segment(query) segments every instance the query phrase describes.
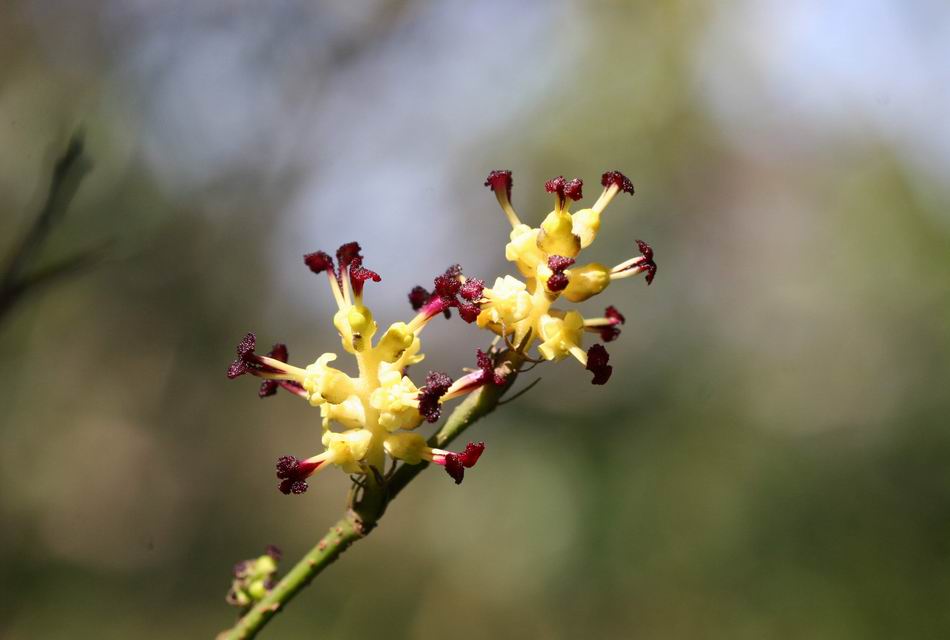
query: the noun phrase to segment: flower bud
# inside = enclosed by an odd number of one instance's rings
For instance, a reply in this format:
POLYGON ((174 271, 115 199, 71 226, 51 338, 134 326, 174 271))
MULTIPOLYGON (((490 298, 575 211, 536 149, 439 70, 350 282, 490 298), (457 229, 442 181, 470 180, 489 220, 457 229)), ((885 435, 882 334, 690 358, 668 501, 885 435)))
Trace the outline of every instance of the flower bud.
POLYGON ((568 286, 562 291, 562 295, 567 299, 573 302, 581 302, 602 292, 610 283, 610 268, 598 263, 591 263, 583 266, 571 269, 568 286))

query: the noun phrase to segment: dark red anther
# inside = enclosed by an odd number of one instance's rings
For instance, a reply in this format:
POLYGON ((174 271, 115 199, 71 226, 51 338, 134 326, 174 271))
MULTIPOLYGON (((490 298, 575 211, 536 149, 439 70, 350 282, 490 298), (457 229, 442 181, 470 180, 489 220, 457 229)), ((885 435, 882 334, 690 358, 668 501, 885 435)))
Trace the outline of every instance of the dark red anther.
POLYGON ((582 191, 583 181, 578 178, 568 181, 565 180, 563 176, 559 176, 550 180, 545 183, 545 190, 550 193, 556 193, 562 205, 568 197, 573 200, 579 200, 582 196, 582 191))
POLYGON ((444 395, 452 384, 452 379, 447 375, 443 373, 430 371, 426 378, 425 385, 421 388, 418 396, 419 406, 419 411, 425 418, 430 423, 437 421, 441 414, 440 398, 444 395))
POLYGON ((506 377, 497 373, 493 360, 490 354, 482 351, 479 349, 476 354, 476 361, 478 366, 482 373, 485 382, 491 381, 497 386, 503 385, 506 381, 506 377))
POLYGON ((481 308, 478 304, 470 303, 459 303, 457 307, 459 312, 459 315, 465 322, 470 324, 476 321, 477 318, 481 312, 481 308))
POLYGON ((651 284, 655 277, 657 269, 657 266, 654 260, 654 253, 650 245, 645 242, 640 240, 635 240, 638 248, 645 259, 645 261, 639 265, 639 268, 646 272, 645 278, 647 285, 651 284))
POLYGON ((447 473, 450 477, 452 477, 456 484, 461 484, 464 477, 464 467, 460 460, 458 455, 451 453, 446 456, 444 466, 447 473))
POLYGON ((327 271, 335 275, 333 259, 329 255, 322 251, 318 251, 304 256, 304 261, 311 271, 318 274, 327 271))
POLYGON ((630 180, 625 175, 618 171, 609 171, 602 174, 601 184, 606 188, 610 186, 615 186, 622 191, 632 195, 634 194, 634 186, 630 180))
POLYGON ((460 454, 457 455, 460 461, 465 468, 471 468, 475 465, 485 449, 485 446, 483 442, 475 443, 469 442, 466 446, 465 450, 460 454))
POLYGON ((483 280, 476 278, 471 278, 466 280, 459 290, 459 295, 466 300, 474 302, 480 300, 482 297, 485 285, 483 280))
POLYGON ((547 279, 547 287, 550 291, 555 292, 563 291, 568 286, 569 282, 568 276, 563 272, 576 262, 573 258, 557 255, 551 255, 548 260, 548 267, 552 270, 553 274, 547 279))
POLYGON ((464 478, 464 469, 474 467, 484 450, 484 443, 473 443, 469 442, 462 453, 458 454, 454 453, 449 453, 445 455, 443 464, 448 475, 453 478, 456 484, 460 484, 464 478))
MULTIPOLYGON (((259 389, 259 397, 263 398, 275 395, 281 384, 281 381, 275 380, 263 380, 259 389)), ((279 343, 274 345, 268 356, 276 360, 283 362, 287 362, 289 353, 286 344, 279 343)))
POLYGON ((361 296, 366 281, 371 280, 374 282, 381 282, 381 276, 377 273, 362 266, 362 258, 356 258, 351 264, 349 271, 350 282, 355 296, 361 296))
POLYGON ((564 196, 574 201, 580 200, 582 197, 583 180, 576 178, 571 180, 564 185, 564 196))
POLYGON ((265 553, 270 557, 276 562, 280 561, 282 557, 282 552, 280 548, 272 544, 267 546, 265 553))
POLYGON ((625 318, 615 307, 611 305, 605 309, 605 316, 615 324, 625 324, 625 318))
POLYGON ((599 328, 599 332, 604 342, 610 342, 619 337, 621 331, 617 325, 623 324, 625 320, 624 316, 613 306, 608 306, 605 311, 605 317, 612 322, 610 325, 604 326, 599 328))
POLYGON ((336 252, 337 259, 341 276, 345 273, 350 264, 356 260, 362 260, 360 245, 356 241, 342 244, 336 252))
POLYGON ((497 193, 502 189, 510 201, 512 186, 513 186, 512 173, 510 170, 492 170, 483 185, 490 187, 492 191, 497 193))
POLYGON ((453 298, 460 292, 462 285, 458 275, 455 271, 457 264, 448 270, 442 275, 436 277, 434 281, 435 293, 442 298, 453 298))
POLYGON ((227 374, 228 378, 233 379, 242 375, 248 372, 249 366, 253 361, 256 344, 256 336, 252 333, 247 333, 237 346, 236 351, 238 358, 231 363, 228 369, 227 374))
POLYGON ((417 286, 412 289, 408 295, 409 300, 413 310, 417 311, 421 309, 429 299, 431 295, 427 290, 420 286, 417 286))
POLYGON ((546 181, 544 186, 546 191, 550 193, 555 193, 558 195, 559 201, 563 203, 565 198, 565 188, 566 182, 563 176, 557 176, 556 178, 546 181))
POLYGON ((605 384, 610 378, 613 368, 609 363, 609 355, 605 348, 599 344, 595 344, 587 351, 587 362, 586 369, 593 373, 592 384, 599 385, 605 384))
POLYGON ((293 456, 284 456, 277 459, 276 474, 281 481, 278 486, 279 490, 286 495, 293 494, 298 495, 307 491, 308 487, 306 480, 323 462, 309 462, 305 460, 299 460, 293 456))
POLYGON ((445 272, 434 279, 434 290, 431 294, 424 288, 417 286, 409 293, 409 300, 414 310, 421 311, 429 317, 441 312, 449 319, 451 307, 458 308, 460 316, 468 323, 474 322, 481 310, 478 302, 481 298, 484 287, 484 281, 476 279, 463 280, 461 267, 457 264, 449 267, 445 272))

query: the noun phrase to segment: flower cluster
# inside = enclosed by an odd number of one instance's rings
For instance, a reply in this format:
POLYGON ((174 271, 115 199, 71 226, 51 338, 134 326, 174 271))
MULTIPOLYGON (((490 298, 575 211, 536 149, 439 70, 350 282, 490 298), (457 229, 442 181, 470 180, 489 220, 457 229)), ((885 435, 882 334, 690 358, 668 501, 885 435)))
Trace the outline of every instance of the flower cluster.
POLYGON ((494 193, 512 228, 505 258, 515 264, 523 279, 508 275, 497 278, 493 286, 483 290, 482 309, 476 319, 478 325, 493 331, 524 350, 539 340, 538 351, 545 360, 560 360, 570 354, 592 372, 594 384, 605 384, 612 372, 607 351, 602 344, 595 344, 585 351, 581 345, 584 332, 596 333, 605 343, 617 338, 624 316, 610 305, 602 317, 585 319, 577 310, 564 310, 552 306, 561 298, 574 303, 584 301, 602 292, 613 281, 644 274, 648 285, 654 280, 656 268, 651 247, 641 240, 635 241, 640 254, 611 268, 596 262, 577 265, 578 254, 593 242, 599 232, 603 211, 620 192, 634 194, 634 187, 627 177, 616 171, 604 172, 601 181, 603 191, 591 207, 570 213, 570 202, 582 199, 583 182, 579 179, 566 180, 561 176, 548 181, 544 188, 554 196, 554 208, 536 228, 522 223, 511 203, 512 176, 510 171, 492 171, 485 183, 494 193))
POLYGON ((255 334, 247 334, 237 347, 237 357, 228 370, 229 379, 249 374, 263 379, 259 394, 263 398, 274 394, 281 388, 321 409, 324 452, 308 457, 282 456, 275 467, 281 493, 297 495, 308 490, 307 478, 333 464, 352 474, 383 475, 387 457, 414 465, 426 460, 442 466, 458 484, 462 481, 465 469, 475 465, 485 445, 470 443, 461 454, 429 447, 424 437, 414 431, 425 421, 437 421, 444 403, 473 391, 486 384, 504 384, 504 377, 495 374, 492 358, 479 350, 477 357, 478 369, 454 381, 445 373, 429 372, 421 388, 407 375, 410 366, 422 361, 420 334, 432 318, 454 307, 471 322, 478 315, 483 285, 478 279, 466 279, 460 267, 454 266, 435 279, 434 293, 419 292, 418 314, 408 322, 393 322, 374 343, 379 327, 362 297, 366 281, 380 282, 380 275, 364 267, 360 247, 356 242, 340 246, 335 259, 322 251, 306 255, 303 260, 312 272, 326 274, 337 309, 332 321, 341 338, 342 350, 354 357, 359 373, 356 378, 330 365, 338 358, 337 353, 324 353, 305 368, 288 364, 288 347, 278 343, 265 355, 257 355, 255 334))
POLYGON ((234 566, 232 585, 226 596, 228 604, 245 609, 262 599, 274 586, 279 562, 281 558, 281 551, 271 544, 266 550, 265 554, 254 559, 241 561, 234 566))
POLYGON ((513 229, 504 253, 521 275, 498 277, 489 289, 481 279, 466 278, 456 264, 434 279, 432 291, 417 285, 408 296, 416 315, 408 322, 394 322, 376 339, 379 328, 362 295, 366 282, 381 282, 380 275, 364 266, 360 246, 354 242, 340 246, 334 258, 321 250, 303 257, 311 272, 326 275, 337 310, 332 318, 344 351, 355 359, 358 377, 331 366, 339 355, 326 352, 304 368, 290 365, 287 346, 276 343, 266 355, 257 354, 255 334, 247 334, 237 347, 237 357, 228 370, 229 379, 249 374, 262 379, 259 395, 266 398, 283 389, 321 409, 324 451, 309 457, 282 456, 275 467, 281 493, 302 494, 310 477, 333 464, 348 473, 383 478, 387 458, 413 465, 428 461, 440 465, 459 484, 466 469, 476 465, 485 445, 471 442, 460 454, 430 447, 416 430, 422 423, 438 421, 443 404, 487 385, 505 385, 507 368, 496 364, 493 352, 477 351, 477 368, 453 381, 447 374, 430 371, 420 387, 408 375, 409 367, 422 361, 420 333, 438 314, 449 318, 453 307, 464 321, 493 332, 522 357, 535 343, 542 359, 556 361, 572 355, 593 374, 592 384, 606 384, 612 373, 608 352, 600 342, 584 350, 583 333, 593 333, 604 343, 617 339, 625 316, 609 305, 602 317, 584 318, 578 311, 554 306, 561 299, 577 304, 601 293, 614 281, 642 274, 649 285, 657 272, 652 247, 637 239, 638 255, 611 268, 596 262, 577 264, 578 255, 598 236, 603 212, 618 193, 634 193, 632 182, 616 170, 602 174, 603 191, 591 207, 570 213, 570 202, 582 199, 583 181, 558 177, 546 182, 545 189, 554 196, 554 208, 536 228, 521 222, 511 203, 512 176, 510 171, 492 171, 485 183, 495 194, 513 229))

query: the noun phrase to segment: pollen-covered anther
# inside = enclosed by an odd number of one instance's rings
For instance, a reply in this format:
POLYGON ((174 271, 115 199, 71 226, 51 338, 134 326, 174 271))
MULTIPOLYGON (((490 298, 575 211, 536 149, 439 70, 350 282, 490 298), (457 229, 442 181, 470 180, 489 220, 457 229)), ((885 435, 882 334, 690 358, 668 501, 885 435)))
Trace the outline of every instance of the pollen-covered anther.
POLYGON ((253 362, 254 355, 254 351, 256 347, 256 336, 252 333, 247 333, 237 346, 236 351, 238 358, 233 361, 230 365, 227 372, 227 378, 233 379, 249 372, 249 363, 253 362))
POLYGON ((507 377, 499 372, 495 367, 493 359, 490 354, 478 349, 476 355, 476 361, 480 370, 484 377, 486 382, 491 381, 494 385, 499 386, 503 385, 506 381, 507 377))
MULTIPOLYGON (((259 390, 259 397, 264 398, 276 394, 277 390, 282 387, 289 392, 304 398, 309 397, 301 384, 295 381, 289 380, 282 380, 266 379, 262 381, 259 390)), ((268 353, 268 357, 277 361, 287 363, 289 354, 286 345, 282 343, 278 343, 273 346, 272 350, 268 353)))
POLYGON ((641 267, 646 273, 645 279, 648 286, 654 279, 657 270, 657 266, 654 260, 654 253, 649 244, 641 240, 636 240, 636 243, 645 260, 645 264, 641 267))
POLYGON ((354 260, 361 260, 361 246, 356 242, 354 241, 341 245, 338 249, 336 253, 337 260, 339 264, 341 274, 345 272, 346 270, 354 260))
POLYGON ((601 180, 601 185, 607 189, 614 187, 620 191, 633 195, 634 193, 634 185, 624 174, 618 171, 608 171, 603 174, 601 180))
POLYGON ((569 257, 557 255, 553 255, 548 258, 548 268, 553 272, 547 281, 547 288, 553 292, 559 292, 564 290, 569 284, 569 277, 563 272, 575 263, 575 259, 569 257))
POLYGON ((460 484, 464 477, 464 469, 474 467, 484 450, 485 447, 483 442, 475 443, 469 442, 464 451, 460 453, 454 453, 449 451, 437 449, 432 449, 432 462, 439 465, 443 466, 450 477, 452 477, 456 484, 460 484))
POLYGON ((321 250, 316 252, 304 255, 304 262, 312 272, 319 274, 326 271, 336 277, 333 258, 321 250))
POLYGON ((574 201, 578 201, 583 197, 582 193, 583 181, 578 178, 574 178, 566 183, 564 186, 564 196, 574 201))
POLYGON ((507 371, 496 369, 491 354, 478 349, 476 355, 477 369, 466 374, 453 382, 450 388, 442 398, 442 402, 470 393, 487 384, 492 384, 499 386, 505 384, 507 377, 507 371))
POLYGON ((574 201, 579 200, 582 196, 583 181, 578 178, 567 181, 562 175, 545 182, 545 191, 556 194, 558 199, 559 206, 562 206, 568 198, 574 201))
POLYGON ((430 423, 436 422, 440 418, 441 412, 440 400, 446 393, 452 384, 452 379, 446 374, 439 372, 432 372, 430 371, 426 378, 425 385, 421 388, 418 396, 419 408, 419 413, 430 423))
POLYGON ((362 266, 362 258, 353 262, 350 267, 349 272, 350 279, 354 294, 358 297, 362 295, 363 286, 368 279, 374 282, 381 282, 381 276, 377 273, 362 266))
POLYGON ((415 311, 419 311, 426 303, 430 299, 431 295, 426 289, 420 286, 415 286, 408 295, 408 298, 412 308, 415 311))
POLYGON ((621 333, 619 326, 625 322, 624 316, 614 306, 607 306, 604 317, 584 319, 584 329, 591 332, 599 333, 601 338, 605 342, 610 342, 616 339, 621 333))
POLYGON ((434 289, 431 294, 421 286, 414 287, 408 297, 413 309, 421 313, 411 324, 414 329, 423 325, 432 317, 442 312, 449 319, 451 308, 457 308, 463 320, 471 324, 476 320, 481 310, 479 303, 484 289, 484 282, 479 279, 466 279, 462 274, 462 267, 456 264, 449 267, 445 272, 434 279, 434 289))
POLYGON ((481 300, 485 286, 485 284, 483 280, 476 278, 472 278, 466 280, 459 290, 459 295, 466 300, 474 302, 481 300))
POLYGON ((521 223, 510 201, 513 182, 512 177, 512 172, 509 170, 495 170, 490 172, 484 184, 489 187, 495 194, 497 200, 513 228, 518 227, 521 223))
POLYGON ((654 260, 654 253, 650 245, 641 240, 635 240, 641 255, 641 256, 628 260, 614 267, 611 271, 610 276, 611 280, 615 280, 637 275, 640 273, 646 273, 645 279, 647 284, 651 284, 655 277, 657 269, 657 266, 654 260))
POLYGON ((252 333, 247 333, 237 346, 236 351, 238 357, 228 367, 227 375, 230 380, 248 373, 255 375, 264 376, 269 374, 278 375, 285 373, 286 369, 280 366, 283 361, 278 357, 282 355, 286 358, 286 346, 277 344, 267 357, 260 356, 255 353, 256 345, 256 336, 252 333), (273 358, 274 354, 279 358, 273 358))
POLYGON ((496 193, 503 192, 506 198, 510 199, 513 184, 512 173, 510 170, 492 170, 489 174, 484 184, 496 193))
POLYGON ((560 203, 563 203, 565 199, 565 187, 567 183, 563 176, 558 176, 547 181, 546 180, 544 187, 546 192, 556 194, 560 203))
POLYGON ((277 459, 276 468, 277 478, 281 480, 278 486, 279 490, 286 495, 292 494, 297 495, 307 492, 308 486, 306 480, 319 468, 323 461, 299 460, 293 456, 283 456, 277 459))
POLYGON ((593 373, 592 384, 599 385, 605 384, 610 378, 613 368, 609 363, 609 355, 606 349, 600 344, 596 344, 591 346, 587 353, 587 360, 586 369, 593 373))

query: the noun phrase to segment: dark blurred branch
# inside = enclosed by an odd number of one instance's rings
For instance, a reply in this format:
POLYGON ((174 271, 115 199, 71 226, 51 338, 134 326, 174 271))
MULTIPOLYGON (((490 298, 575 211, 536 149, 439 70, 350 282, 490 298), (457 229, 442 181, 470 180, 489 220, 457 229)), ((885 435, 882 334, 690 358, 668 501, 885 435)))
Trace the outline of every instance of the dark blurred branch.
MULTIPOLYGON (((273 617, 317 576, 355 542, 369 535, 389 505, 401 491, 425 469, 430 465, 426 461, 415 465, 403 464, 388 478, 372 482, 372 476, 366 476, 367 483, 361 487, 344 515, 310 551, 294 565, 284 578, 265 596, 243 615, 234 626, 218 635, 217 640, 245 640, 255 637, 273 617)), ((502 355, 511 372, 502 386, 488 384, 472 394, 456 407, 440 430, 428 440, 429 447, 444 449, 476 421, 492 412, 517 378, 517 373, 524 360, 523 355, 510 350, 502 355)))
POLYGON ((72 275, 95 263, 102 253, 104 245, 79 252, 50 266, 27 273, 57 225, 63 218, 83 179, 91 168, 91 163, 85 153, 82 133, 75 133, 71 139, 64 153, 56 162, 45 202, 30 226, 15 246, 0 277, 0 323, 23 296, 68 275, 72 275))

